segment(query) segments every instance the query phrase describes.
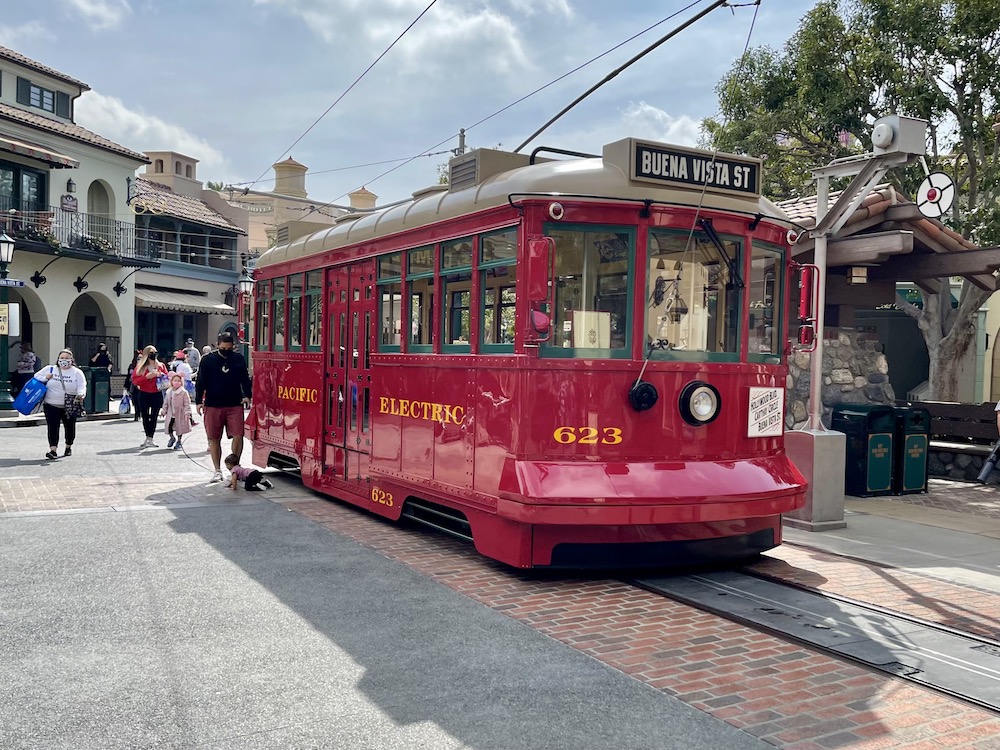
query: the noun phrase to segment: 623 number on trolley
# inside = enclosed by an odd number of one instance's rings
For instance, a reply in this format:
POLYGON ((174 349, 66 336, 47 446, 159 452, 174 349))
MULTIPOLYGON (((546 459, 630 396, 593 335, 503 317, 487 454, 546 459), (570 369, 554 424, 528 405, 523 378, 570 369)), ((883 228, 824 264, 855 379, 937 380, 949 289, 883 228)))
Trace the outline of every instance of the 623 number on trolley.
POLYGON ((582 445, 606 444, 611 445, 622 443, 622 429, 618 427, 580 427, 562 426, 555 429, 552 436, 556 442, 562 444, 571 444, 576 443, 582 445))

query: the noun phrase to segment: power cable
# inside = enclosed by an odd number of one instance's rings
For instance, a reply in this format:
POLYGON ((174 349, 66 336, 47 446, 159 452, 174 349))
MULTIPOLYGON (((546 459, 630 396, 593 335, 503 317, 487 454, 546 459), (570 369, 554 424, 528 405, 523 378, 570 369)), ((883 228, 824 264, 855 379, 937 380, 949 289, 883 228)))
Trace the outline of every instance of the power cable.
MULTIPOLYGON (((350 91, 364 78, 366 74, 374 68, 391 50, 435 4, 438 0, 432 0, 426 7, 397 37, 355 80, 288 148, 274 161, 277 162, 292 150, 350 91)), ((268 167, 261 174, 250 186, 251 187, 262 179, 270 167, 268 167)))
POLYGON ((679 33, 722 5, 726 5, 729 0, 716 0, 711 5, 668 33, 617 68, 578 97, 537 130, 516 148, 514 150, 514 154, 518 152, 556 121, 591 94, 620 73, 679 33))

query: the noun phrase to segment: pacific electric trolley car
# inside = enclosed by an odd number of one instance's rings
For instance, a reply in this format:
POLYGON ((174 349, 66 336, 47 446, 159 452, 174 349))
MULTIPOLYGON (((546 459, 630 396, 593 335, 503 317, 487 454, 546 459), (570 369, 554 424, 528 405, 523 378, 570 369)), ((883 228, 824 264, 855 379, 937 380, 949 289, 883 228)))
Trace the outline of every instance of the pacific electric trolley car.
POLYGON ((256 264, 253 406, 248 422, 255 464, 299 468, 305 485, 392 519, 406 517, 470 539, 480 553, 517 567, 650 566, 753 555, 781 543, 780 515, 803 505, 805 484, 783 447, 790 224, 760 193, 760 161, 626 138, 606 146, 601 157, 541 149, 531 156, 478 150, 451 160, 450 183, 414 193, 412 201, 369 213, 344 214, 334 226, 267 251, 256 264))

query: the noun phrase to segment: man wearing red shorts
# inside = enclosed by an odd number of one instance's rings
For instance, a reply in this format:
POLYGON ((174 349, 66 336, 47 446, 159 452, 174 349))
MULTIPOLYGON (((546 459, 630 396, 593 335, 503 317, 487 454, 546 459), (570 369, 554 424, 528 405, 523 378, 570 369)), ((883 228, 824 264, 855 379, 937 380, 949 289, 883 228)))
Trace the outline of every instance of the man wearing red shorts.
POLYGON ((242 454, 244 430, 244 409, 250 406, 252 391, 247 365, 242 355, 234 351, 235 342, 232 333, 224 332, 218 337, 218 349, 202 357, 196 382, 196 401, 198 413, 204 415, 204 424, 215 472, 211 482, 222 482, 221 461, 222 454, 221 443, 224 428, 231 441, 231 453, 238 457, 242 454))

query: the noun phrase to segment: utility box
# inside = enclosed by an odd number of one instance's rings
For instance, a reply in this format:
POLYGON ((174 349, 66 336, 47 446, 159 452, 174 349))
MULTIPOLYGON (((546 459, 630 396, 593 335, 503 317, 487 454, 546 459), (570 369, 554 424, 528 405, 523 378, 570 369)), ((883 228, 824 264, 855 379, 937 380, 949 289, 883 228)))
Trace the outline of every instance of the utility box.
POLYGON ((921 407, 895 407, 894 464, 893 493, 897 495, 926 493, 928 484, 928 457, 930 426, 931 419, 928 409, 921 407))
POLYGON ((893 465, 894 461, 893 440, 895 429, 895 409, 889 406, 864 404, 839 404, 834 407, 831 419, 831 428, 846 434, 845 490, 846 495, 862 497, 889 495, 893 489, 893 465))
POLYGON ((109 411, 110 399, 110 382, 111 374, 107 367, 95 368, 96 367, 87 368, 87 394, 84 408, 89 413, 104 413, 109 411))

